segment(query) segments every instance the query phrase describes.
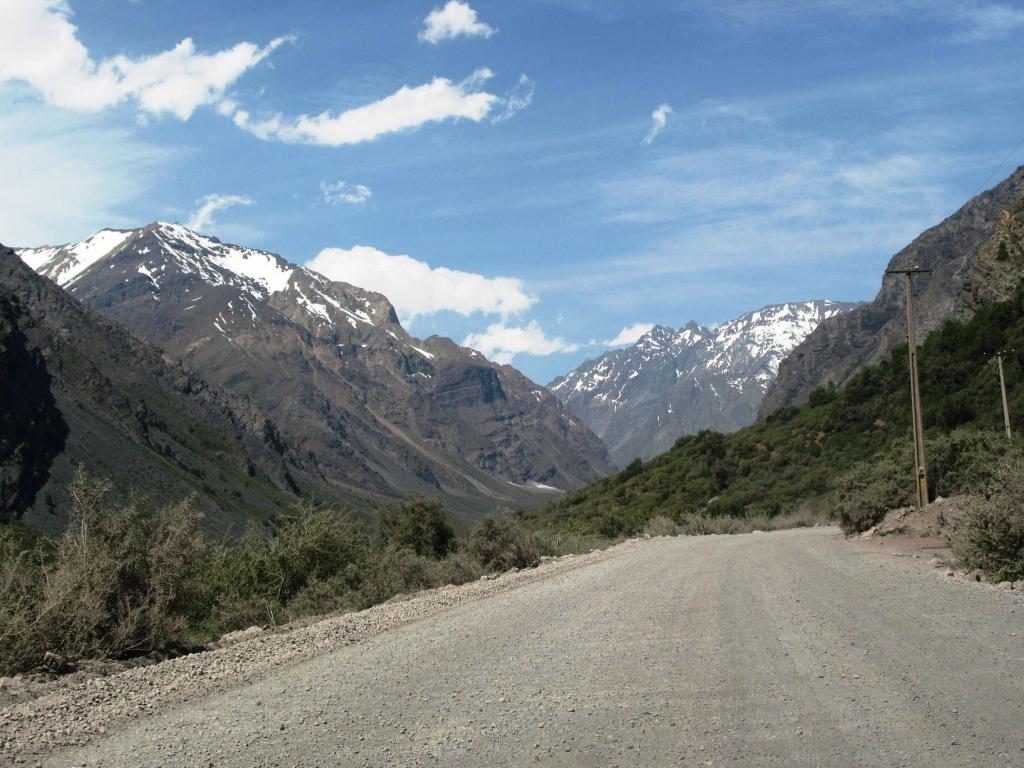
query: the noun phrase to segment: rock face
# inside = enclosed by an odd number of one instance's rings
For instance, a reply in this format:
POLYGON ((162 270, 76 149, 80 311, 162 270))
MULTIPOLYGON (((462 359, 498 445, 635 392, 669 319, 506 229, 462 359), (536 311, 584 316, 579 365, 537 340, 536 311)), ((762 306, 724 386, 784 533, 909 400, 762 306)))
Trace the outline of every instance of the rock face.
POLYGON ((609 351, 595 360, 588 361, 548 386, 570 409, 605 441, 614 462, 621 467, 636 457, 645 459, 669 449, 678 437, 705 429, 731 431, 753 423, 762 397, 775 376, 781 360, 824 320, 855 306, 828 300, 767 306, 711 330, 692 322, 679 330, 658 325, 631 347, 609 351))
MULTIPOLYGON (((998 282, 984 272, 984 266, 978 257, 987 241, 995 235, 1005 212, 1024 196, 1024 166, 996 187, 975 197, 949 218, 922 234, 892 258, 888 269, 919 267, 934 270, 933 274, 915 277, 915 302, 918 313, 918 341, 950 317, 968 315, 987 291, 999 293, 998 282)), ((905 340, 906 331, 904 286, 901 278, 884 278, 880 291, 874 300, 851 312, 822 323, 781 365, 778 377, 762 404, 760 414, 766 415, 785 405, 804 403, 814 388, 830 383, 842 385, 864 366, 879 362, 894 344, 905 340)))
POLYGON ((239 532, 249 518, 270 515, 293 502, 295 482, 313 486, 287 444, 266 437, 276 433, 275 424, 244 400, 230 398, 149 344, 132 336, 124 327, 91 310, 22 263, 12 250, 0 246, 0 363, 4 372, 0 385, 0 522, 18 518, 35 527, 56 531, 65 525, 69 504, 64 488, 78 466, 111 478, 120 490, 134 489, 159 503, 194 495, 210 529, 217 532, 239 532))
POLYGON ((326 278, 270 253, 222 243, 174 224, 156 223, 137 230, 106 230, 76 245, 21 250, 23 260, 64 286, 71 294, 182 359, 187 365, 230 393, 246 396, 271 417, 284 440, 294 446, 304 465, 341 497, 352 494, 391 498, 413 492, 442 497, 463 519, 501 507, 530 506, 546 499, 544 485, 569 490, 597 479, 610 470, 605 450, 597 437, 567 413, 556 398, 511 367, 492 364, 480 354, 438 336, 419 341, 406 333, 386 297, 326 278))

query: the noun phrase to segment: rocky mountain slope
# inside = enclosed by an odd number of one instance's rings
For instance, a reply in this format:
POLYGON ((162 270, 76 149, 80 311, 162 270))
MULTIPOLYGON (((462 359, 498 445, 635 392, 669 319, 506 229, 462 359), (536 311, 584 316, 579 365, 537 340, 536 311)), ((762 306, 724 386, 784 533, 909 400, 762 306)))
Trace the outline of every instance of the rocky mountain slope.
POLYGON ((530 506, 545 499, 552 488, 573 489, 609 472, 606 452, 596 436, 566 412, 556 398, 511 367, 491 363, 481 355, 438 336, 420 340, 407 335, 386 297, 326 278, 271 253, 222 243, 177 225, 157 222, 137 230, 105 230, 75 245, 20 250, 21 257, 37 271, 63 285, 71 294, 171 352, 219 387, 246 397, 268 413, 307 467, 340 495, 369 493, 385 499, 414 492, 443 497, 463 519, 504 506, 530 506))
POLYGON ((670 448, 678 437, 705 429, 732 431, 753 422, 762 399, 784 357, 827 318, 838 315, 855 305, 829 301, 813 301, 768 306, 711 329, 692 322, 680 330, 658 325, 631 347, 611 350, 548 385, 572 413, 593 429, 604 441, 614 462, 621 467, 636 457, 647 459, 670 448))
POLYGON ((210 529, 216 532, 240 531, 248 519, 265 519, 292 503, 298 482, 312 492, 319 486, 280 437, 273 422, 243 398, 230 398, 153 346, 134 337, 124 327, 91 310, 50 281, 37 276, 11 250, 0 246, 0 409, 0 522, 17 518, 34 527, 55 530, 64 526, 68 505, 64 488, 79 465, 112 479, 120 489, 140 492, 161 503, 194 495, 210 529))
MULTIPOLYGON (((983 246, 996 232, 1008 209, 1024 196, 1024 169, 1024 165, 999 185, 975 197, 942 223, 926 231, 890 260, 889 268, 919 267, 934 270, 934 274, 915 277, 915 302, 918 314, 919 340, 952 316, 969 316, 988 291, 992 291, 999 273, 986 273, 985 259, 978 259, 983 246)), ((904 288, 900 278, 884 278, 876 299, 851 312, 822 323, 781 365, 778 377, 761 405, 761 415, 766 415, 785 405, 805 402, 811 390, 828 383, 842 385, 863 367, 881 361, 893 344, 905 340, 906 330, 904 288)))

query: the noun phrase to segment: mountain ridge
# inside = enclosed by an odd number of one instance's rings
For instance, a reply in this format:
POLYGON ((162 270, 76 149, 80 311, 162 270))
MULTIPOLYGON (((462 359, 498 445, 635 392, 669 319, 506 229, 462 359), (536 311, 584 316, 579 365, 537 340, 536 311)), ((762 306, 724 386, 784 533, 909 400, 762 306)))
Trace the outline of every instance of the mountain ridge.
POLYGON ((823 300, 767 305, 711 329, 691 321, 678 330, 658 324, 631 346, 611 350, 552 381, 548 387, 562 399, 568 409, 591 427, 605 442, 614 461, 620 467, 637 457, 645 460, 671 447, 678 437, 705 429, 732 431, 753 422, 761 399, 784 356, 825 318, 852 308, 856 304, 823 300))
POLYGON ((511 367, 489 362, 483 355, 438 336, 420 340, 407 334, 386 296, 332 280, 272 253, 225 243, 175 224, 155 222, 136 230, 105 230, 76 244, 19 250, 19 255, 43 275, 60 280, 71 294, 169 351, 217 385, 247 397, 267 411, 310 468, 339 493, 362 490, 388 499, 412 493, 443 496, 463 522, 497 507, 531 506, 545 497, 539 486, 568 490, 599 478, 611 470, 601 441, 566 412, 556 398, 511 367))

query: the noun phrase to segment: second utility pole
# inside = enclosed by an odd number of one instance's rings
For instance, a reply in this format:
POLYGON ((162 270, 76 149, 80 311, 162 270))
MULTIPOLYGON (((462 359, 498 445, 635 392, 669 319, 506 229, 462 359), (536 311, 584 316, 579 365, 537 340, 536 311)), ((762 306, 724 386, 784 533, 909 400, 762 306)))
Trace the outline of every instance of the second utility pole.
POLYGON ((886 274, 902 274, 905 280, 907 312, 907 336, 909 355, 914 441, 916 492, 917 508, 922 509, 929 503, 925 449, 923 433, 923 421, 917 361, 916 326, 916 318, 914 306, 912 278, 914 274, 931 273, 932 270, 914 268, 902 270, 887 270, 886 274))

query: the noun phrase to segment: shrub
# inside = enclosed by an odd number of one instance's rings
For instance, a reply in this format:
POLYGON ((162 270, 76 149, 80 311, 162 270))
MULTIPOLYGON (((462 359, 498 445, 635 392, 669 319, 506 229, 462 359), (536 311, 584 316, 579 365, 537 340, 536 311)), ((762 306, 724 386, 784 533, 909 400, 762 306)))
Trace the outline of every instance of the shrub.
POLYGON ((644 528, 644 533, 652 537, 665 536, 677 536, 682 532, 681 528, 669 517, 662 515, 658 515, 649 520, 644 528))
POLYGON ((839 521, 842 529, 847 535, 864 531, 881 521, 889 510, 909 505, 913 489, 913 460, 906 455, 906 450, 885 454, 872 461, 859 462, 852 467, 850 471, 838 480, 836 495, 839 521))
POLYGON ((195 573, 203 546, 197 534, 199 516, 189 500, 148 511, 141 499, 114 502, 110 483, 92 479, 80 471, 68 489, 73 505, 68 528, 56 544, 21 553, 4 552, 4 564, 0 572, 0 591, 5 629, 2 634, 3 662, 8 668, 23 669, 39 663, 47 651, 71 658, 133 655, 165 648, 180 641, 185 635, 187 609, 195 594, 195 573))
POLYGON ((324 604, 327 587, 338 591, 330 605, 342 605, 344 594, 358 588, 369 557, 369 544, 364 529, 346 513, 328 508, 299 503, 294 514, 280 522, 274 536, 269 537, 251 524, 238 544, 223 544, 211 551, 203 585, 206 599, 202 612, 208 616, 209 629, 216 632, 230 631, 256 624, 276 624, 295 617, 300 607, 288 605, 302 593, 305 602, 324 604))
POLYGON ((536 542, 531 534, 518 521, 502 518, 487 518, 477 525, 470 534, 467 545, 467 552, 479 561, 484 569, 491 571, 504 571, 513 568, 535 567, 539 562, 539 554, 536 542))
POLYGON ((35 547, 26 550, 5 528, 0 544, 0 672, 25 669, 39 662, 45 649, 40 648, 36 638, 35 626, 44 581, 40 550, 35 547))
POLYGON ((980 569, 994 581, 1024 579, 1024 455, 1016 453, 1002 459, 996 466, 986 494, 973 499, 965 513, 957 523, 950 537, 950 543, 954 553, 967 568, 980 569))
POLYGON ((409 549, 389 547, 377 556, 369 566, 359 592, 359 608, 367 608, 386 601, 399 594, 405 594, 437 585, 436 581, 435 560, 418 555, 409 549))
POLYGON ((397 547, 410 549, 418 555, 437 558, 442 558, 454 549, 456 538, 455 532, 447 520, 440 501, 422 498, 415 498, 402 504, 397 510, 387 509, 380 512, 378 518, 382 536, 386 543, 397 547))
POLYGON ((933 495, 949 496, 962 493, 983 492, 988 486, 999 463, 998 459, 1010 449, 1010 443, 1002 433, 993 431, 979 431, 960 429, 949 434, 936 437, 927 442, 929 478, 929 484, 933 495))

